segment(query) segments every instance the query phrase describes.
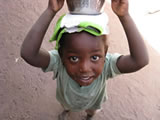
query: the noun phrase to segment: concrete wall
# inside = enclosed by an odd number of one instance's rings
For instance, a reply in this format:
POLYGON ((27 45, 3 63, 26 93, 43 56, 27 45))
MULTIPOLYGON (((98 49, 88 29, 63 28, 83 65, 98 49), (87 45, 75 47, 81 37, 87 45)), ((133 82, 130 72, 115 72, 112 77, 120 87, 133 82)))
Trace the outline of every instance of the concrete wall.
MULTIPOLYGON (((40 69, 32 67, 25 62, 20 56, 20 48, 23 41, 27 33, 31 27, 37 19, 47 6, 47 1, 34 0, 1 0, 0 3, 0 120, 56 120, 58 115, 63 109, 56 100, 55 96, 56 82, 52 80, 52 73, 43 73, 40 69)), ((132 74, 124 75, 119 76, 112 80, 109 80, 108 85, 108 92, 109 100, 104 104, 103 109, 100 113, 95 116, 95 120, 160 120, 160 81, 159 77, 160 71, 159 63, 160 59, 160 54, 156 53, 149 45, 148 47, 150 55, 150 64, 146 67, 140 71, 132 74)), ((109 37, 110 41, 110 52, 118 52, 122 54, 127 54, 128 52, 127 42, 122 28, 118 20, 112 12, 108 4, 105 10, 109 15, 110 19, 110 23, 111 33, 109 37)), ((57 15, 57 17, 53 21, 44 39, 43 46, 46 50, 51 50, 54 44, 50 44, 48 41, 53 31, 53 27, 56 21, 61 14, 67 11, 66 5, 57 15)), ((79 113, 71 113, 68 117, 72 120, 76 119, 78 120, 83 119, 85 115, 84 111, 79 113)))

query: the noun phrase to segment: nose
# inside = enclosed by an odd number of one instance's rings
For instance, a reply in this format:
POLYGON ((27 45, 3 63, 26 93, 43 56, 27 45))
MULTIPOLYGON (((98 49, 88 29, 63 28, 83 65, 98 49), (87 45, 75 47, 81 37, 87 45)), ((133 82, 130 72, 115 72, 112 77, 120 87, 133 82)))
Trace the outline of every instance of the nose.
POLYGON ((84 61, 80 63, 79 70, 81 73, 86 73, 91 71, 91 65, 90 61, 84 61))

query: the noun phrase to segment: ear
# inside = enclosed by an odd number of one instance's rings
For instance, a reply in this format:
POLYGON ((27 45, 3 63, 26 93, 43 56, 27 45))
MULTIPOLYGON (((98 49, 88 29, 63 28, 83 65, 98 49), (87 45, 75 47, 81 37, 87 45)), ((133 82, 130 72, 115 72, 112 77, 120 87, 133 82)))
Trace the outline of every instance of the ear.
POLYGON ((104 41, 104 45, 105 49, 104 47, 105 51, 105 56, 107 54, 108 48, 109 47, 108 42, 108 36, 107 35, 103 35, 102 37, 103 43, 104 41))
POLYGON ((61 48, 59 48, 58 51, 59 56, 63 65, 64 65, 63 54, 61 53, 63 53, 61 48))
POLYGON ((107 54, 108 50, 108 46, 106 44, 105 49, 105 56, 107 54))
POLYGON ((60 56, 61 61, 64 66, 65 66, 65 62, 63 56, 60 56))

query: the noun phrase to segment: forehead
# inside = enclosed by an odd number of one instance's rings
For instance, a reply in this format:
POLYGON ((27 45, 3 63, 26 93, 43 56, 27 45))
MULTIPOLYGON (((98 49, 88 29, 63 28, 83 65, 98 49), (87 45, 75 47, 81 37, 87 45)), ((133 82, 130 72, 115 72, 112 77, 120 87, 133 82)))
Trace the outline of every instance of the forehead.
POLYGON ((103 41, 104 37, 102 36, 94 36, 86 32, 78 32, 80 33, 65 34, 63 38, 64 46, 65 50, 68 49, 87 49, 87 48, 91 50, 100 49, 104 48, 105 44, 104 46, 104 39, 103 41))

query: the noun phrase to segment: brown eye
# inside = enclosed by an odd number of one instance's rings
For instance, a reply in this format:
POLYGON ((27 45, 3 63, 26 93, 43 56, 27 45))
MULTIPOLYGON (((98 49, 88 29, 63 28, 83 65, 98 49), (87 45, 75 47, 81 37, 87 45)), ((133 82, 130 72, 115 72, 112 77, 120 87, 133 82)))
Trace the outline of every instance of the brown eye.
POLYGON ((97 61, 101 58, 98 56, 92 56, 91 59, 93 61, 97 61))
POLYGON ((78 62, 79 59, 77 58, 79 57, 73 56, 71 58, 70 56, 70 61, 73 62, 78 62))

